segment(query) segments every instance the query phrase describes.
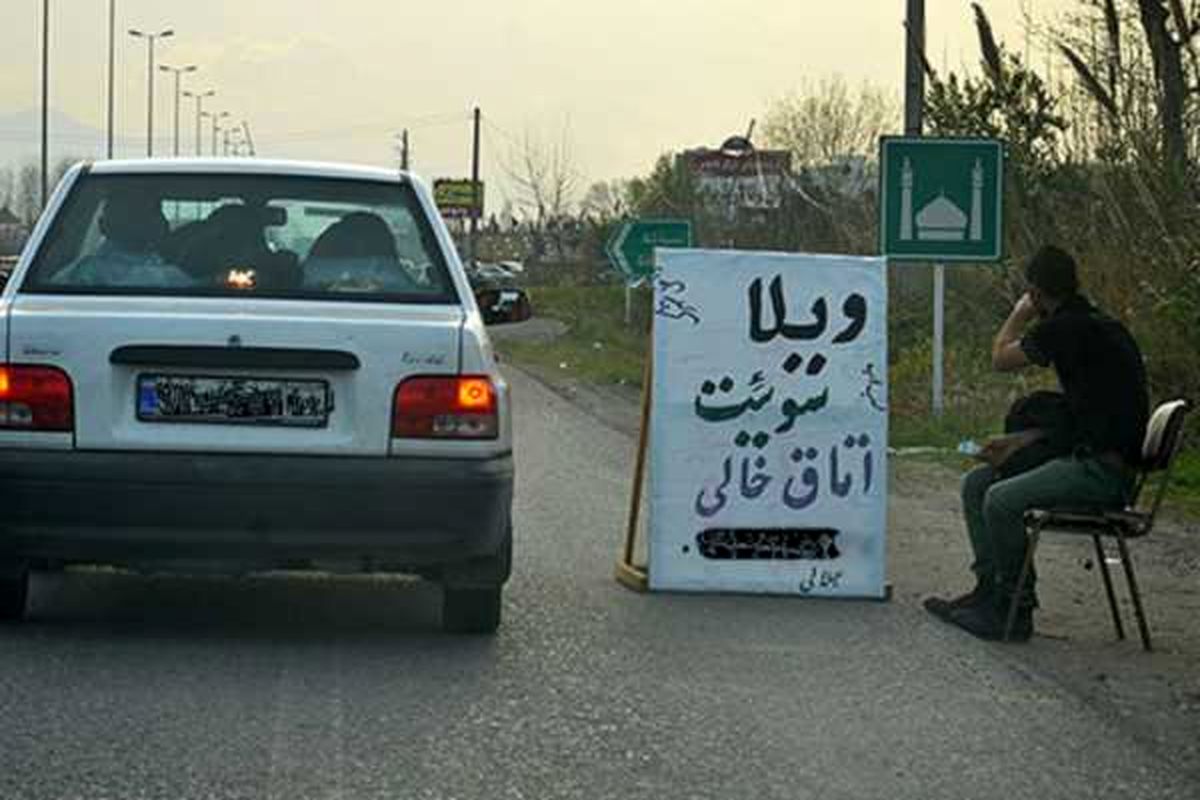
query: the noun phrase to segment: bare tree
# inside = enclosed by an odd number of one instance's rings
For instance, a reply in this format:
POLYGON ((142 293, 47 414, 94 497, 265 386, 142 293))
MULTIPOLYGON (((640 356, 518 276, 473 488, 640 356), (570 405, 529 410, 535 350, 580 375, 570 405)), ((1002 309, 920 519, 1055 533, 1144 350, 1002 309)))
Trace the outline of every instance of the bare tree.
POLYGON ((35 163, 30 162, 22 165, 17 175, 16 190, 14 201, 14 211, 28 226, 32 226, 41 212, 41 176, 40 167, 35 163))
POLYGON ((6 208, 11 211, 14 204, 14 195, 15 179, 12 167, 8 166, 4 166, 0 168, 0 208, 6 208))
POLYGON ((1141 21, 1153 59, 1154 71, 1160 97, 1164 156, 1171 167, 1181 170, 1186 166, 1188 149, 1184 126, 1184 114, 1188 91, 1183 65, 1183 52, 1190 47, 1200 28, 1200 19, 1192 19, 1184 10, 1181 0, 1137 0, 1141 21))
POLYGON ((628 211, 627 190, 623 182, 614 180, 597 182, 592 184, 585 193, 580 205, 581 212, 599 223, 604 223, 625 216, 628 211))
POLYGON ((764 121, 764 139, 769 146, 791 150, 797 167, 831 163, 848 156, 871 156, 876 152, 878 136, 899 127, 899 104, 891 94, 884 90, 865 83, 856 90, 852 90, 841 76, 834 76, 815 83, 809 81, 796 91, 771 103, 764 121))
POLYGON ((572 211, 581 176, 574 163, 568 127, 564 126, 561 136, 555 144, 547 145, 528 130, 520 145, 510 155, 503 166, 516 190, 516 203, 534 239, 535 256, 542 255, 547 237, 554 243, 560 259, 565 257, 567 241, 567 222, 572 211))
POLYGON ((1060 36, 1059 48, 1076 73, 1082 86, 1103 111, 1106 124, 1117 138, 1135 136, 1151 131, 1165 163, 1174 174, 1183 174, 1191 156, 1197 155, 1189 145, 1188 130, 1195 125, 1197 98, 1200 93, 1200 54, 1195 43, 1200 33, 1200 3, 1192 2, 1189 9, 1182 0, 1104 0, 1100 5, 1107 35, 1104 40, 1103 54, 1097 53, 1093 42, 1090 55, 1077 36, 1060 36), (1127 38, 1125 22, 1141 25, 1141 40, 1127 38), (1143 78, 1141 54, 1149 55, 1152 78, 1143 78))

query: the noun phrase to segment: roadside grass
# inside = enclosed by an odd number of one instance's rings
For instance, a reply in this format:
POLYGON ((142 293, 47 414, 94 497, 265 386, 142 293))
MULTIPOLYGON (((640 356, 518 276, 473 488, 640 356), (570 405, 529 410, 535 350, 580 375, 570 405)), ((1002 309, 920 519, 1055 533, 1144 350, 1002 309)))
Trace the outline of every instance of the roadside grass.
MULTIPOLYGON (((933 415, 930 383, 932 348, 928 339, 895 329, 890 333, 889 375, 890 443, 893 448, 963 471, 973 463, 956 451, 963 440, 981 441, 1001 431, 1005 411, 1016 398, 1040 388, 1055 388, 1054 374, 1047 370, 1003 376, 992 372, 982 354, 987 341, 958 342, 944 353, 945 394, 943 414, 933 415)), ((647 289, 634 290, 630 325, 625 324, 624 287, 608 286, 558 286, 529 289, 536 315, 565 322, 567 333, 552 342, 501 341, 496 347, 509 359, 598 385, 617 384, 641 387, 651 319, 651 296, 647 289)), ((1192 445, 1177 458, 1166 505, 1190 516, 1200 516, 1200 435, 1194 435, 1184 442, 1192 445)), ((1200 434, 1195 419, 1189 427, 1200 434)))
POLYGON ((648 338, 649 297, 646 291, 634 292, 633 326, 626 326, 624 320, 624 288, 620 286, 600 286, 578 287, 557 286, 529 289, 535 315, 559 320, 568 326, 567 334, 551 342, 506 341, 496 345, 506 356, 519 363, 528 363, 592 383, 641 386, 648 338))

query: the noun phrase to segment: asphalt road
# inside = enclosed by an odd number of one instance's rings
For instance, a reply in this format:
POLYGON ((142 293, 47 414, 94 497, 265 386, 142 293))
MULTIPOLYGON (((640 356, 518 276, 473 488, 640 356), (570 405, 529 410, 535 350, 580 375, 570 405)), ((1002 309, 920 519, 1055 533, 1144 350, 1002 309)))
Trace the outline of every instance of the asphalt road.
POLYGON ((619 587, 611 577, 623 525, 634 444, 519 373, 512 376, 518 411, 517 564, 506 595, 505 624, 494 640, 441 635, 437 589, 409 580, 268 577, 240 580, 152 578, 97 572, 38 577, 32 600, 32 622, 0 628, 0 798, 611 798, 1095 798, 1196 798, 1200 787, 1122 736, 1109 721, 1048 680, 1022 670, 1003 645, 985 644, 938 624, 910 605, 753 597, 637 595, 619 587))

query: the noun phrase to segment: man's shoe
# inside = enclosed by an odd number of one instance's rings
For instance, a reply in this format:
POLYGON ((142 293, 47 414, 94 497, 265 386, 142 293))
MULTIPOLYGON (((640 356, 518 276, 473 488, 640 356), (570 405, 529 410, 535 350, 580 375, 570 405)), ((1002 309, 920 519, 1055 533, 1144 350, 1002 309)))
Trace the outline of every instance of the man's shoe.
POLYGON ((990 591, 983 583, 977 583, 974 589, 967 593, 951 599, 936 597, 931 597, 924 599, 923 606, 928 612, 947 622, 953 612, 980 604, 990 599, 990 591))
MULTIPOLYGON (((1002 610, 998 609, 994 603, 984 603, 952 611, 947 621, 979 638, 991 641, 1004 640, 1005 626, 1007 619, 1007 606, 1002 610)), ((1027 642, 1033 634, 1032 607, 1028 606, 1018 609, 1012 630, 1008 640, 1015 642, 1027 642)))

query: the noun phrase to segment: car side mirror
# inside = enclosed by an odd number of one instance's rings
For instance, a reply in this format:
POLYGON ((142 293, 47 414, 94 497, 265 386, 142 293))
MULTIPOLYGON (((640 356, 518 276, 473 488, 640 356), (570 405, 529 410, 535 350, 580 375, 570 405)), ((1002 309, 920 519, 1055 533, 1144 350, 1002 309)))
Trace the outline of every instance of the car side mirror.
POLYGON ((509 291, 515 291, 518 295, 512 307, 508 321, 511 322, 520 322, 528 320, 533 316, 532 309, 528 294, 525 290, 519 289, 509 291))
POLYGON ((525 321, 532 317, 532 307, 528 294, 525 290, 516 288, 482 290, 476 293, 476 299, 485 323, 491 325, 525 321))

